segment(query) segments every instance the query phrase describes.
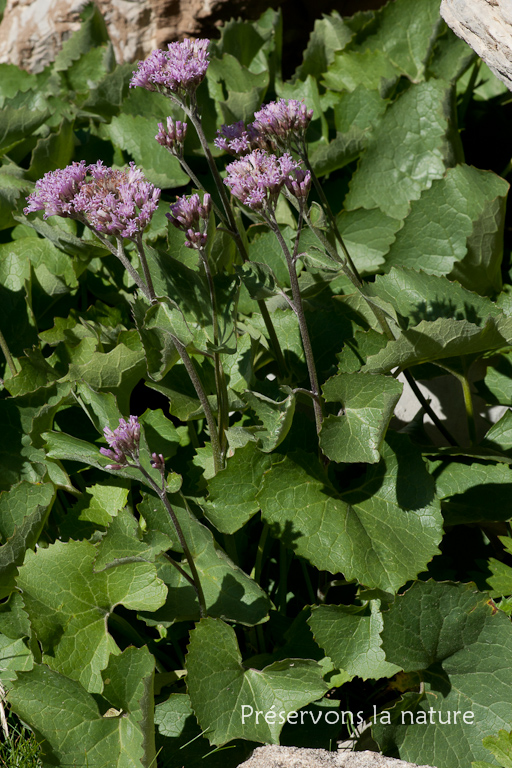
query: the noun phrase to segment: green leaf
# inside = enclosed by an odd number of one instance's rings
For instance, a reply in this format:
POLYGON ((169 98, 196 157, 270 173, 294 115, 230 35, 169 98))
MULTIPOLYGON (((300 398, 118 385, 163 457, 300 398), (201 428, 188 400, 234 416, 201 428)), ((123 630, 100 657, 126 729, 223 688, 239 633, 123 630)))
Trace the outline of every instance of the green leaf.
POLYGON ((27 174, 27 178, 36 181, 40 178, 47 172, 62 168, 68 165, 73 157, 75 151, 73 124, 67 120, 63 120, 57 131, 39 139, 32 153, 31 165, 27 174))
POLYGON ((307 47, 303 55, 303 60, 295 72, 295 78, 304 81, 309 74, 317 78, 326 71, 328 67, 333 61, 335 52, 342 50, 352 38, 353 33, 336 11, 332 11, 330 16, 325 15, 320 19, 315 20, 313 31, 310 36, 307 47))
POLYGON ((483 740, 483 746, 491 752, 499 764, 505 768, 512 768, 512 733, 502 729, 498 733, 497 735, 486 736, 483 740))
POLYGON ((6 100, 10 100, 20 92, 26 92, 37 87, 37 79, 35 75, 13 64, 5 63, 0 63, 0 91, 2 102, 1 106, 3 107, 6 100))
MULTIPOLYGON (((107 390, 116 396, 120 410, 124 413, 129 413, 129 400, 132 389, 144 375, 146 368, 144 355, 138 343, 139 348, 132 349, 123 342, 107 353, 99 352, 94 352, 87 363, 79 364, 71 364, 66 378, 71 381, 83 381, 95 390, 107 390)), ((129 331, 132 341, 136 336, 136 331, 129 331)))
POLYGON ((143 540, 134 517, 127 509, 121 509, 117 515, 112 520, 105 535, 98 546, 98 553, 93 567, 96 573, 118 565, 137 562, 154 562, 156 556, 170 549, 172 545, 171 539, 167 536, 158 532, 153 532, 148 541, 143 540))
POLYGON ((433 321, 439 318, 451 318, 455 320, 465 320, 480 325, 490 316, 500 316, 500 308, 492 301, 462 287, 459 283, 450 281, 444 278, 405 268, 393 268, 388 275, 377 276, 374 283, 367 286, 366 293, 372 297, 378 297, 392 305, 400 315, 408 320, 408 325, 417 324, 420 320, 433 321))
MULTIPOLYGON (((171 497, 171 502, 198 571, 209 614, 248 625, 253 625, 265 620, 270 604, 266 595, 256 583, 239 568, 232 563, 214 539, 210 530, 198 521, 188 508, 184 499, 177 494, 171 497)), ((200 616, 195 592, 189 582, 167 561, 161 560, 158 569, 159 576, 169 588, 168 601, 160 610, 149 617, 153 622, 170 622, 186 620, 195 620, 200 616)), ((174 541, 173 551, 180 552, 177 536, 168 512, 157 497, 147 494, 137 508, 147 523, 147 531, 159 531, 174 541)), ((181 567, 188 571, 186 562, 181 561, 181 567)))
POLYGON ((145 317, 144 330, 155 330, 160 334, 165 333, 171 337, 171 342, 174 336, 183 346, 191 351, 198 351, 205 350, 207 343, 206 335, 200 326, 190 327, 185 318, 184 314, 174 301, 166 297, 162 297, 157 304, 153 304, 147 312, 145 317))
POLYGON ((404 595, 398 596, 389 611, 383 614, 382 646, 388 661, 399 664, 407 671, 424 670, 425 694, 406 694, 398 705, 390 711, 391 725, 373 725, 373 735, 382 750, 398 750, 401 758, 413 762, 417 761, 445 768, 461 768, 474 760, 487 758, 481 737, 502 727, 509 727, 510 711, 512 700, 512 631, 509 618, 491 605, 487 594, 478 592, 473 584, 459 585, 429 581, 416 583, 404 595), (410 711, 415 721, 410 725, 411 715, 401 714, 402 710, 410 711), (454 725, 454 711, 461 713, 454 725), (463 712, 470 713, 464 722, 463 712), (428 712, 433 712, 433 724, 428 712), (448 712, 452 714, 448 725, 448 712))
POLYGON ((59 378, 59 374, 48 364, 39 349, 26 350, 26 355, 18 360, 18 373, 14 376, 8 371, 4 381, 7 391, 14 397, 30 393, 54 381, 59 378))
POLYGON ((4 541, 0 549, 0 598, 4 598, 14 589, 17 567, 21 566, 24 560, 26 551, 35 546, 43 529, 55 497, 55 488, 52 483, 34 485, 23 482, 9 490, 0 494, 0 534, 4 541))
POLYGON ((435 43, 431 57, 428 63, 428 72, 437 78, 450 82, 456 82, 461 76, 475 60, 475 53, 471 47, 454 33, 448 25, 443 24, 441 28, 441 33, 435 43))
POLYGON ((421 267, 425 272, 438 275, 448 274, 456 267, 452 275, 468 288, 484 293, 493 288, 499 290, 501 286, 500 279, 496 284, 496 274, 501 264, 504 208, 508 187, 504 180, 492 173, 464 165, 448 169, 444 178, 433 181, 431 187, 423 192, 419 200, 412 202, 411 209, 386 258, 386 267, 397 266, 421 267), (473 263, 473 269, 478 265, 477 275, 472 280, 467 277, 466 259, 473 263))
POLYGON ((217 110, 223 122, 229 124, 241 120, 249 122, 261 104, 269 82, 269 73, 265 70, 256 73, 247 68, 236 58, 230 54, 224 53, 221 58, 215 58, 211 60, 207 73, 207 78, 210 94, 216 101, 217 110))
POLYGON ((280 288, 275 275, 272 270, 268 265, 253 261, 249 261, 242 265, 235 267, 237 274, 239 275, 251 298, 257 300, 269 298, 280 293, 280 288))
POLYGON ((33 666, 33 657, 22 639, 13 640, 0 633, 0 683, 6 688, 11 688, 10 683, 17 679, 17 672, 31 670, 33 666))
POLYGON ((227 460, 226 468, 219 472, 208 481, 209 500, 204 506, 205 515, 219 531, 230 534, 235 532, 247 522, 260 508, 256 495, 261 485, 264 473, 270 466, 270 456, 260 451, 253 442, 249 442, 243 447, 237 449, 232 457, 227 460))
POLYGON ((330 379, 323 385, 323 393, 325 401, 341 403, 341 415, 329 415, 323 422, 320 434, 320 446, 327 457, 334 461, 351 463, 360 462, 377 463, 380 459, 380 449, 389 423, 402 392, 402 384, 392 377, 374 376, 361 373, 338 374, 330 379))
POLYGON ((358 487, 341 495, 335 492, 324 477, 319 476, 310 456, 294 454, 280 460, 265 475, 262 490, 258 493, 263 518, 271 527, 272 535, 281 539, 286 546, 321 570, 326 570, 334 574, 342 572, 347 580, 355 579, 369 587, 393 592, 424 569, 431 558, 438 552, 437 546, 441 538, 442 521, 439 502, 435 499, 433 478, 429 475, 416 448, 405 437, 390 434, 382 450, 382 459, 378 464, 369 466, 358 487))
POLYGON ((222 745, 236 737, 266 743, 277 743, 282 726, 288 715, 322 696, 328 689, 322 678, 322 669, 315 661, 300 659, 278 661, 261 670, 244 668, 234 630, 223 622, 209 618, 202 620, 191 633, 186 662, 187 672, 187 686, 193 708, 202 730, 213 744, 222 745), (273 719, 260 717, 258 724, 255 711, 268 712, 273 709, 276 714, 273 719), (223 696, 211 700, 211 688, 223 691, 223 696))
POLYGON ((83 10, 81 14, 81 25, 64 43, 56 57, 53 66, 54 70, 58 72, 63 72, 70 68, 74 62, 78 60, 85 54, 97 47, 109 42, 109 38, 104 19, 100 11, 93 3, 89 3, 83 10))
POLYGON ((512 470, 506 464, 482 464, 474 462, 468 465, 457 462, 446 462, 435 470, 437 494, 442 501, 443 516, 447 525, 470 524, 476 522, 489 520, 496 521, 509 519, 510 515, 509 504, 512 491, 512 470))
POLYGON ((23 107, 17 109, 7 106, 3 108, 2 121, 0 129, 0 156, 6 154, 10 149, 30 135, 45 122, 49 115, 49 111, 35 110, 23 107))
POLYGON ((128 648, 120 655, 112 658, 104 673, 105 682, 103 698, 94 697, 77 682, 66 677, 43 665, 36 665, 32 671, 19 674, 17 682, 9 695, 11 706, 25 722, 29 723, 43 741, 45 765, 87 765, 99 768, 150 768, 155 759, 154 738, 152 733, 153 721, 153 680, 154 660, 146 648, 128 648), (106 716, 110 705, 122 712, 119 716, 106 716))
POLYGON ((383 52, 401 72, 415 82, 425 79, 425 67, 440 29, 443 23, 439 13, 439 3, 435 0, 423 0, 420 5, 414 0, 395 0, 395 2, 387 5, 376 13, 376 31, 366 38, 359 48, 363 51, 367 50, 383 52))
POLYGON ((258 441, 259 447, 265 453, 270 453, 285 439, 291 427, 295 410, 295 395, 288 389, 289 393, 285 399, 279 401, 275 401, 257 392, 246 391, 242 396, 244 400, 255 413, 262 425, 251 428, 258 441))
POLYGON ((143 170, 146 177, 150 182, 161 188, 172 188, 186 185, 189 181, 188 176, 182 171, 178 160, 163 147, 155 141, 155 136, 158 131, 158 123, 151 118, 123 113, 118 116, 113 117, 109 124, 102 124, 99 131, 101 138, 109 139, 113 144, 130 153, 137 165, 143 170))
POLYGON ((356 331, 353 338, 346 341, 342 351, 338 355, 339 362, 338 369, 340 373, 354 373, 359 371, 367 358, 368 357, 375 354, 387 345, 388 339, 384 334, 370 328, 368 331, 356 331))
POLYGON ((94 573, 94 563, 97 553, 96 547, 86 541, 65 543, 58 541, 45 549, 40 548, 36 553, 29 552, 19 573, 18 586, 22 589, 26 608, 36 635, 43 648, 43 661, 56 671, 82 684, 88 691, 100 693, 104 688, 100 672, 107 667, 110 652, 119 652, 106 627, 106 618, 119 603, 130 609, 156 611, 164 602, 168 590, 156 574, 155 567, 149 563, 141 562, 123 565, 98 573, 94 573))
POLYGON ((314 607, 308 623, 318 644, 332 660, 338 669, 346 671, 351 677, 358 676, 365 680, 371 678, 392 677, 402 668, 386 661, 380 637, 383 624, 379 600, 371 600, 363 606, 342 606, 326 605, 314 607))
POLYGON ((3 165, 0 169, 0 230, 14 226, 16 222, 13 217, 13 212, 16 211, 18 204, 21 204, 20 196, 30 194, 32 185, 22 177, 16 173, 8 173, 10 166, 3 165))
POLYGON ((227 750, 218 750, 213 751, 207 738, 203 737, 193 712, 188 694, 173 693, 167 700, 158 704, 155 709, 155 720, 160 736, 157 742, 157 746, 162 745, 162 750, 159 754, 159 766, 162 759, 162 768, 181 768, 185 765, 189 768, 203 768, 206 757, 210 768, 234 768, 249 758, 250 754, 257 745, 250 742, 239 740, 230 743, 227 750))
POLYGON ((465 320, 454 320, 447 318, 440 318, 432 322, 422 320, 418 325, 403 331, 397 340, 388 342, 387 346, 377 354, 369 358, 363 370, 372 373, 387 373, 397 366, 403 370, 413 365, 430 362, 443 361, 444 368, 451 365, 449 359, 464 355, 479 356, 484 352, 510 345, 512 338, 512 320, 502 316, 497 318, 489 317, 482 328, 465 320))
POLYGON ((398 78, 399 73, 396 67, 382 51, 367 51, 363 52, 347 50, 336 54, 334 60, 325 73, 322 81, 326 88, 335 91, 354 91, 361 87, 370 90, 378 90, 383 96, 398 78))
POLYGON ((499 420, 488 431, 485 436, 485 443, 494 445, 503 451, 510 451, 512 448, 512 411, 507 410, 499 420))
MULTIPOLYGON (((433 181, 443 176, 447 167, 455 164, 459 144, 453 145, 450 130, 452 90, 441 81, 431 80, 419 85, 410 87, 391 104, 373 134, 368 147, 350 184, 350 190, 345 200, 345 208, 350 210, 362 207, 367 209, 378 208, 390 217, 404 219, 409 211, 410 202, 420 198, 422 192, 430 187, 433 181)), ((374 56, 370 51, 364 56, 374 56)))
POLYGON ((123 99, 126 95, 134 67, 133 63, 127 62, 124 64, 116 67, 112 72, 108 73, 98 82, 91 89, 88 97, 82 104, 82 108, 87 111, 97 113, 104 117, 110 117, 118 114, 123 103, 123 99))

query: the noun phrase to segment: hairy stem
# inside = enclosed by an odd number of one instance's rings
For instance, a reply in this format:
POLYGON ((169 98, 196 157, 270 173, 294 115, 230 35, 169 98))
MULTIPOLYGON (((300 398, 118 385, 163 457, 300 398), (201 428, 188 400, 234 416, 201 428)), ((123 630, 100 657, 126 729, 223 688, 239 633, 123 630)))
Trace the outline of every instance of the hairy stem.
POLYGON ((153 489, 158 495, 170 516, 178 537, 179 542, 182 548, 191 572, 193 580, 193 584, 199 603, 201 618, 207 615, 204 595, 195 563, 176 515, 167 495, 164 487, 159 487, 137 458, 137 466, 141 472, 148 481, 153 489))
MULTIPOLYGON (((225 213, 228 225, 234 238, 241 257, 244 262, 248 261, 249 257, 239 231, 226 189, 217 167, 204 133, 196 100, 194 95, 191 106, 181 105, 194 126, 216 185, 225 213)), ((280 375, 284 375, 286 368, 283 355, 278 338, 267 308, 263 300, 258 300, 257 304, 268 332, 270 344, 274 354, 280 375)))
MULTIPOLYGON (((264 217, 277 238, 285 256, 289 274, 293 299, 294 310, 298 320, 309 376, 311 389, 314 396, 313 402, 317 435, 320 431, 323 417, 317 373, 308 329, 303 307, 294 259, 289 250, 279 228, 275 215, 272 211, 268 216, 264 217)), ((300 228, 296 236, 294 255, 298 247, 300 228)), ((299 228, 303 217, 299 216, 299 228)))
POLYGON ((122 239, 117 239, 117 247, 115 246, 101 233, 84 221, 84 222, 98 238, 102 243, 113 255, 117 257, 130 275, 138 287, 144 294, 150 300, 150 293, 147 285, 142 278, 134 268, 124 252, 122 239))
POLYGON ((201 381, 198 376, 191 359, 186 349, 176 337, 172 336, 173 341, 190 378, 203 409, 208 426, 211 440, 215 474, 223 468, 223 461, 219 438, 218 428, 201 381))
POLYGON ((8 366, 11 372, 12 376, 16 376, 17 372, 15 364, 10 352, 9 348, 5 339, 2 332, 0 330, 0 347, 4 355, 8 366))
POLYGON ((142 241, 142 237, 139 232, 136 238, 135 242, 138 252, 148 290, 150 300, 152 304, 157 302, 154 288, 148 265, 147 259, 142 241))
POLYGON ((304 140, 299 148, 299 155, 310 173, 313 183, 321 202, 322 207, 330 223, 333 232, 341 247, 347 261, 353 274, 361 284, 361 278, 357 269, 346 247, 338 227, 333 213, 319 180, 310 163, 305 141, 304 140))
MULTIPOLYGON (((229 409, 227 388, 225 376, 221 361, 219 351, 213 353, 214 360, 215 378, 218 402, 218 419, 219 439, 221 454, 224 461, 227 445, 226 431, 229 426, 229 409)), ((218 313, 214 282, 206 254, 202 248, 199 248, 199 253, 206 275, 209 288, 210 298, 212 308, 214 343, 215 347, 219 347, 218 313)))

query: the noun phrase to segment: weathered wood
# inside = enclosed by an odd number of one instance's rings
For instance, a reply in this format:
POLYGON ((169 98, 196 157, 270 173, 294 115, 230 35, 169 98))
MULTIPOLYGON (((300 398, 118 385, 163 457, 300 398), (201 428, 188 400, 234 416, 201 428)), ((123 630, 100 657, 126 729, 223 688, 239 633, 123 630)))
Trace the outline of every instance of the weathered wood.
POLYGON ((467 42, 486 63, 495 74, 512 91, 512 0, 441 0, 441 15, 456 34, 467 42))

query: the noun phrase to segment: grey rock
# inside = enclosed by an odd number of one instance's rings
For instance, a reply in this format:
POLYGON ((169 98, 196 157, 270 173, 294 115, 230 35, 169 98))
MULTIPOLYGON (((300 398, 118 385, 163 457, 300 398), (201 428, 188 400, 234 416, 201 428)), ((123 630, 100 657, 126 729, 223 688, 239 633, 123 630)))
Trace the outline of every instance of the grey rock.
POLYGON ((456 34, 468 43, 485 62, 496 75, 512 91, 512 3, 508 0, 441 0, 441 15, 456 34))
POLYGON ((428 766, 418 766, 414 764, 388 757, 369 751, 354 752, 350 751, 329 752, 321 749, 307 749, 291 747, 273 746, 258 747, 249 759, 239 766, 239 768, 432 768, 428 766))

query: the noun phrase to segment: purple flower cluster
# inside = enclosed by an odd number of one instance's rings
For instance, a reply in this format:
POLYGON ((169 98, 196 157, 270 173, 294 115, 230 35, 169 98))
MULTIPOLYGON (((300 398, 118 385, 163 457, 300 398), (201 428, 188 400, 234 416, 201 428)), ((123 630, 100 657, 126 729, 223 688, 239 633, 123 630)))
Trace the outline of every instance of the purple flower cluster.
POLYGON ((172 223, 176 227, 186 233, 187 237, 185 244, 187 247, 194 248, 198 250, 205 246, 207 238, 207 229, 208 221, 212 206, 211 196, 205 192, 202 203, 198 195, 194 194, 187 198, 187 196, 177 197, 176 203, 171 205, 170 212, 165 215, 172 223))
POLYGON ((38 210, 44 210, 44 220, 53 215, 58 215, 62 217, 75 217, 74 201, 87 174, 88 168, 83 161, 73 163, 65 168, 46 173, 44 177, 36 182, 36 190, 27 197, 28 204, 24 209, 25 215, 38 210))
POLYGON ((280 146, 282 145, 289 146, 292 140, 299 141, 304 140, 306 131, 312 119, 313 111, 308 109, 303 101, 281 99, 276 102, 272 102, 264 106, 254 115, 255 119, 252 125, 259 135, 280 146))
POLYGON ((217 136, 213 142, 218 148, 236 156, 245 155, 257 147, 257 136, 251 124, 246 127, 242 120, 231 125, 222 125, 220 130, 217 131, 217 136))
POLYGON ((149 223, 157 207, 161 191, 145 179, 144 175, 132 161, 128 170, 117 170, 104 166, 99 160, 96 164, 89 166, 89 170, 92 180, 82 185, 74 203, 76 210, 82 213, 89 224, 99 232, 121 238, 135 239, 149 223))
POLYGON ((313 115, 313 110, 309 110, 303 101, 281 99, 263 106, 254 116, 254 121, 246 126, 242 121, 229 125, 222 125, 214 142, 218 148, 238 156, 246 154, 257 148, 272 152, 279 151, 287 151, 293 148, 293 144, 302 143, 305 139, 305 134, 313 115))
POLYGON ((140 431, 140 425, 138 421, 138 417, 130 415, 128 422, 124 419, 119 419, 119 427, 114 430, 107 426, 102 430, 111 449, 100 448, 100 453, 115 463, 106 466, 110 469, 120 469, 128 465, 128 458, 138 462, 139 451, 140 431))
POLYGON ((44 210, 44 218, 54 215, 74 218, 82 221, 98 232, 120 238, 134 239, 141 234, 151 219, 157 207, 161 191, 146 180, 142 172, 131 162, 128 170, 117 170, 104 166, 101 161, 88 166, 83 162, 70 164, 67 168, 48 173, 36 183, 36 190, 27 198, 28 204, 24 210, 25 214, 39 210, 44 210))
POLYGON ((187 123, 179 121, 174 122, 172 117, 167 117, 167 126, 165 129, 162 123, 158 124, 159 131, 155 138, 158 143, 168 149, 174 155, 180 158, 183 158, 183 150, 187 129, 187 123))
POLYGON ((140 86, 151 91, 157 91, 168 95, 173 94, 179 97, 193 94, 204 78, 209 64, 208 55, 209 39, 194 40, 186 39, 182 42, 169 43, 167 51, 160 49, 153 51, 145 61, 140 62, 137 70, 131 78, 130 87, 140 86))
POLYGON ((229 164, 226 169, 228 174, 224 182, 230 189, 232 194, 241 202, 256 211, 266 212, 274 210, 280 191, 285 184, 304 186, 307 176, 289 154, 285 154, 279 158, 260 149, 256 149, 249 154, 229 164))

